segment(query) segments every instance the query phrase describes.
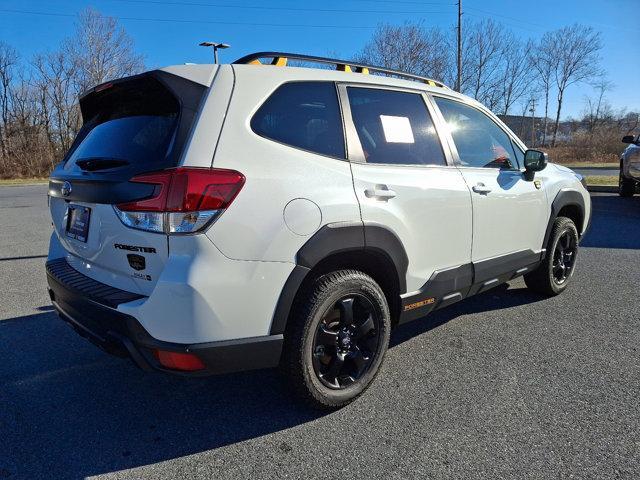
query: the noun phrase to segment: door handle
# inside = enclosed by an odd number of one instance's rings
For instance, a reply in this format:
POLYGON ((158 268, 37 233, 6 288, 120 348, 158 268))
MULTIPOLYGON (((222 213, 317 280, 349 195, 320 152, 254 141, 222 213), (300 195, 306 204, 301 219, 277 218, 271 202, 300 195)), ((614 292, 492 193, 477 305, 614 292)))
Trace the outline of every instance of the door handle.
POLYGON ((490 193, 492 189, 491 188, 486 186, 482 183, 479 183, 472 187, 473 191, 480 194, 486 194, 490 193))
POLYGON ((392 198, 396 197, 396 192, 390 189, 385 185, 376 185, 375 187, 370 189, 366 189, 364 192, 367 198, 373 198, 377 200, 387 201, 392 198))

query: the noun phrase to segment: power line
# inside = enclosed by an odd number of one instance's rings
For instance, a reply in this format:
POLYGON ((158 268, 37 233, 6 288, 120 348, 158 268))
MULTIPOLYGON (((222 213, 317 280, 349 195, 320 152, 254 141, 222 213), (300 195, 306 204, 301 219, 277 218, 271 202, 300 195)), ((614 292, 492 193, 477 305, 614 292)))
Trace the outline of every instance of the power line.
MULTIPOLYGON (((520 19, 488 11, 480 9, 473 7, 467 7, 467 9, 489 15, 502 18, 516 22, 521 23, 532 26, 546 29, 547 27, 540 24, 533 23, 527 20, 520 19)), ((470 14, 474 15, 473 13, 470 14)))
POLYGON ((447 14, 452 12, 442 11, 408 11, 386 10, 366 10, 344 9, 309 8, 293 7, 279 7, 269 6, 247 5, 227 5, 211 3, 188 2, 184 2, 161 0, 110 0, 125 3, 150 4, 164 5, 185 6, 192 6, 239 9, 247 9, 281 11, 319 12, 328 13, 359 13, 392 14, 447 14))
POLYGON ((401 3, 402 4, 428 5, 450 6, 454 6, 457 4, 448 2, 449 3, 427 2, 414 1, 398 0, 399 1, 393 0, 350 0, 354 2, 372 3, 395 4, 401 3))
MULTIPOLYGON (((527 20, 523 20, 522 18, 517 18, 508 16, 485 10, 479 9, 475 7, 467 7, 468 9, 477 11, 487 15, 495 16, 526 25, 528 25, 542 29, 547 30, 549 29, 549 26, 538 23, 533 23, 527 20)), ((617 25, 612 25, 603 23, 587 21, 586 23, 590 25, 597 25, 605 28, 609 28, 619 30, 623 30, 636 32, 637 30, 632 29, 624 27, 617 25)))
MULTIPOLYGON (((193 24, 214 24, 244 26, 263 26, 284 28, 288 27, 303 28, 334 28, 357 29, 375 29, 377 26, 351 25, 310 24, 291 24, 243 22, 204 20, 180 19, 152 18, 120 16, 113 16, 118 20, 136 21, 193 24)), ((11 9, 0 9, 0 12, 31 15, 78 18, 76 14, 70 14, 11 9)))
MULTIPOLYGON (((540 33, 542 27, 539 28, 535 27, 533 28, 537 28, 535 30, 524 26, 518 25, 516 30, 525 30, 529 32, 536 33, 540 33)), ((486 19, 488 17, 485 15, 483 15, 467 11, 466 10, 466 15, 470 15, 474 17, 482 19, 486 19)))

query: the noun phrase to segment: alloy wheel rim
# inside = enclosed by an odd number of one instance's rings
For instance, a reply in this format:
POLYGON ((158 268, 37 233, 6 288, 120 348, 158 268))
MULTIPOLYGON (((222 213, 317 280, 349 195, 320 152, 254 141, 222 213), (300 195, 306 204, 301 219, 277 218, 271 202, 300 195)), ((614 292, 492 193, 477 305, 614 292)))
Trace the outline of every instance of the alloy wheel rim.
POLYGON ((565 231, 560 237, 557 243, 553 254, 552 273, 553 278, 556 284, 560 285, 564 284, 571 275, 575 262, 577 250, 577 243, 570 231, 565 231))
POLYGON ((350 294, 341 298, 325 313, 318 326, 313 341, 312 361, 315 374, 322 384, 331 389, 344 389, 355 383, 369 371, 378 352, 380 339, 380 329, 381 319, 371 300, 359 294, 350 294))

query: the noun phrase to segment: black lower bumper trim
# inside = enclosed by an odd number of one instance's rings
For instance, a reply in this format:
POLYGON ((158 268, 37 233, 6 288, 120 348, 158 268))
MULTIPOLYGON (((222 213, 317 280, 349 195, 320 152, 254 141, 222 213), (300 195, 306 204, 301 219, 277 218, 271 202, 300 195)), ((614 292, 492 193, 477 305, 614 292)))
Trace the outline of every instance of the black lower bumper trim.
MULTIPOLYGON (((106 305, 89 296, 84 292, 65 284, 64 280, 50 271, 49 261, 47 267, 47 276, 51 300, 61 318, 71 325, 75 331, 108 353, 123 357, 129 357, 139 367, 144 370, 158 370, 181 375, 202 376, 246 370, 276 367, 279 363, 283 340, 283 335, 274 335, 204 343, 183 344, 160 341, 152 337, 135 318, 118 311, 113 303, 106 305), (155 350, 161 350, 195 354, 204 364, 206 369, 193 372, 184 372, 167 369, 160 365, 153 353, 155 350)), ((75 282, 81 274, 76 271, 73 275, 75 282)), ((60 260, 54 260, 56 269, 60 268, 60 260)), ((92 282, 99 283, 94 280, 88 279, 92 282)))

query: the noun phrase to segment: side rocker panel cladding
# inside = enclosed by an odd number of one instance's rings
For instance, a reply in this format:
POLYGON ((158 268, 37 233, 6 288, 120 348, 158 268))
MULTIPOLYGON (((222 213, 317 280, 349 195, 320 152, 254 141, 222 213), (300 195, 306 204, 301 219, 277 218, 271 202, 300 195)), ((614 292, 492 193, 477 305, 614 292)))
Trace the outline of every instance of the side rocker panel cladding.
POLYGON ((280 334, 284 332, 290 311, 297 293, 304 280, 311 269, 324 259, 331 255, 351 251, 364 251, 369 250, 387 255, 395 267, 401 293, 406 292, 406 274, 408 266, 408 258, 401 242, 394 233, 380 225, 355 223, 332 223, 324 226, 305 243, 297 254, 297 265, 291 273, 284 286, 276 307, 271 327, 270 334, 280 334))
POLYGON ((457 267, 436 271, 420 290, 402 295, 402 309, 399 323, 403 323, 423 317, 435 309, 439 309, 468 297, 487 290, 535 269, 540 264, 541 254, 530 250, 523 250, 477 262, 465 264, 457 267))

